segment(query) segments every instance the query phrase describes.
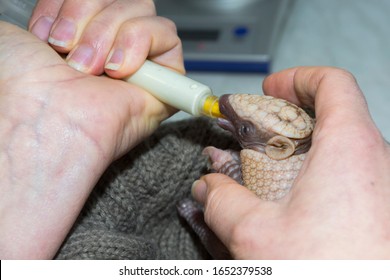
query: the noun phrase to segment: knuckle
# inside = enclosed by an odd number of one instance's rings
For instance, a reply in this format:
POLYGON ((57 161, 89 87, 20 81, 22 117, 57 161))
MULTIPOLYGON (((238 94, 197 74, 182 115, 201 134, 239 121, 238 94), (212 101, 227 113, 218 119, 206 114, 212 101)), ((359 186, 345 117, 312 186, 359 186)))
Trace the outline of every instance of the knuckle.
POLYGON ((126 37, 133 38, 140 38, 149 37, 151 36, 150 31, 143 23, 143 21, 138 18, 134 18, 127 21, 121 26, 120 33, 125 35, 126 37))
POLYGON ((156 8, 153 0, 139 0, 133 1, 135 0, 130 0, 131 4, 135 5, 141 10, 142 10, 145 16, 151 16, 156 15, 156 8))
POLYGON ((154 16, 156 13, 156 9, 155 4, 153 0, 148 0, 146 1, 142 1, 145 6, 146 4, 146 7, 150 12, 151 10, 154 16))
POLYGON ((208 191, 208 193, 206 197, 205 205, 205 209, 204 213, 205 221, 208 224, 213 224, 218 223, 218 218, 223 210, 222 204, 223 200, 223 195, 221 192, 221 188, 212 188, 212 189, 208 191))
POLYGON ((343 79, 349 81, 347 82, 357 83, 355 78, 353 74, 349 71, 345 69, 336 67, 327 67, 326 76, 331 79, 343 79))
POLYGON ((172 32, 177 33, 177 28, 175 22, 170 19, 163 17, 158 17, 161 21, 163 25, 164 23, 165 28, 169 28, 169 30, 174 31, 172 32))

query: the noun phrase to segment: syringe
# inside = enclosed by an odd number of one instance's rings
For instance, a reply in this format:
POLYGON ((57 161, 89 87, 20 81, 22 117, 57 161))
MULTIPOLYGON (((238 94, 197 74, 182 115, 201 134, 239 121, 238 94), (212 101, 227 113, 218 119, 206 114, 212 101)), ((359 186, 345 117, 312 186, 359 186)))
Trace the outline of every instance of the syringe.
MULTIPOLYGON (((195 116, 223 117, 219 110, 218 97, 213 95, 211 89, 207 86, 175 72, 167 68, 147 60, 137 72, 125 79, 125 80, 146 90, 161 101, 176 108, 195 116)), ((32 10, 36 1, 34 0, 26 1, 0 1, 0 20, 4 20, 12 22, 24 27, 26 26, 32 10)))
POLYGON ((176 108, 186 112, 194 116, 201 116, 201 115, 220 118, 224 116, 219 111, 218 97, 214 95, 209 87, 165 67, 148 60, 140 67, 138 71, 124 79, 128 82, 138 86, 144 89, 161 101, 176 108))

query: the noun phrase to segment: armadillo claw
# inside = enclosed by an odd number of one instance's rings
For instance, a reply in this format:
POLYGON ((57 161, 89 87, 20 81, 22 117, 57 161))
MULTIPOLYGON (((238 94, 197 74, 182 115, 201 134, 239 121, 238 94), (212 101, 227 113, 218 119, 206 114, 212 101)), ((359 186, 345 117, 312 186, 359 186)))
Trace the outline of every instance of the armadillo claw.
POLYGON ((238 151, 228 150, 223 150, 210 146, 203 150, 202 154, 208 157, 209 164, 209 168, 212 172, 221 173, 226 175, 237 181, 238 183, 242 184, 241 163, 240 157, 238 151))

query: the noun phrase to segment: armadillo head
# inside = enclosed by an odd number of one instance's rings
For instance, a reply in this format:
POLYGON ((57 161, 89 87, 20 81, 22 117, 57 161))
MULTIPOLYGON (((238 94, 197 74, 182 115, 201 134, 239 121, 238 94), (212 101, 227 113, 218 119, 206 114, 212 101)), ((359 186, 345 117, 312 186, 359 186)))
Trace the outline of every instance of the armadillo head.
POLYGON ((310 148, 312 131, 314 127, 314 120, 303 110, 295 105, 284 100, 268 96, 253 95, 245 94, 228 94, 222 96, 219 100, 220 111, 226 117, 223 119, 218 119, 219 126, 231 132, 238 141, 243 149, 251 149, 265 153, 271 158, 279 160, 287 158, 291 155, 305 153, 310 148))

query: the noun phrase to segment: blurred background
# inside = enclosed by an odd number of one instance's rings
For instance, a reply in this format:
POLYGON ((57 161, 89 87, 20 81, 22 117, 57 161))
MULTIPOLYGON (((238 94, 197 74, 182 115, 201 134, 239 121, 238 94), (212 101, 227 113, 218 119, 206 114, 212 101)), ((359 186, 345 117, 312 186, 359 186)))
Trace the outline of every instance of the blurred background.
MULTIPOLYGON (((324 65, 345 68, 354 74, 366 97, 370 111, 375 122, 386 139, 390 139, 390 1, 386 0, 214 0, 155 0, 157 11, 161 16, 165 16, 174 20, 178 27, 179 35, 183 41, 184 55, 188 72, 188 76, 211 87, 216 95, 227 93, 247 93, 262 94, 261 85, 262 81, 267 74, 290 67, 302 65, 324 65)), ((35 0, 0 0, 0 19, 11 21, 22 26, 26 24, 35 0)), ((170 121, 190 117, 181 112, 172 117, 170 121)))
MULTIPOLYGON (((265 0, 211 0, 207 1, 191 0, 173 1, 189 8, 193 14, 198 13, 201 23, 193 27, 203 27, 204 21, 215 31, 215 24, 211 17, 205 17, 202 11, 207 10, 206 14, 213 13, 219 18, 224 18, 225 22, 231 20, 233 24, 226 23, 233 35, 236 27, 248 27, 247 34, 259 32, 253 47, 260 46, 260 52, 269 56, 269 72, 273 72, 298 65, 324 65, 345 68, 354 74, 366 97, 373 119, 386 139, 390 140, 390 0, 303 0, 287 1, 265 0), (255 8, 269 8, 265 2, 278 2, 279 8, 271 8, 265 13, 255 8), (267 20, 257 22, 263 26, 257 27, 250 24, 257 23, 251 18, 257 15, 267 20), (262 49, 261 41, 268 41, 270 49, 262 49), (275 33, 272 36, 263 31, 265 27, 275 33), (245 14, 246 5, 253 13, 249 15, 245 14), (240 13, 244 14, 242 22, 238 19, 240 13), (277 18, 281 22, 274 22, 277 18)), ((261 83, 267 73, 253 72, 237 72, 189 71, 188 76, 210 86, 217 95, 227 93, 255 93, 262 94, 261 83)), ((157 9, 164 15, 173 19, 178 19, 178 28, 187 27, 177 13, 167 11, 163 6, 165 2, 172 2, 172 0, 156 0, 157 9)), ((193 59, 192 55, 193 49, 186 49, 186 41, 183 40, 185 57, 193 59)), ((177 119, 185 117, 185 113, 180 113, 172 118, 177 119)), ((220 53, 224 52, 223 46, 220 46, 220 53)), ((205 49, 204 43, 199 46, 205 49)), ((237 53, 242 53, 238 47, 237 53)))

